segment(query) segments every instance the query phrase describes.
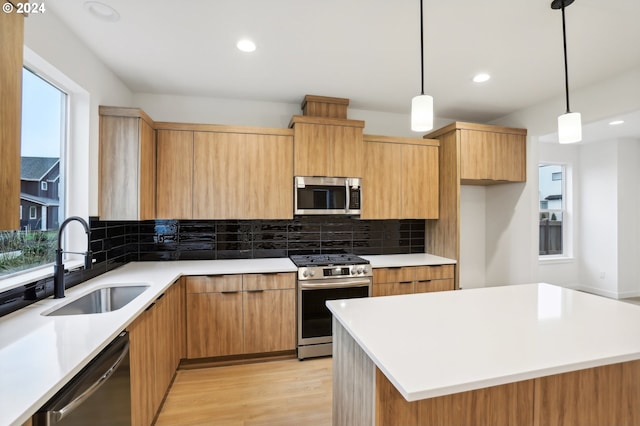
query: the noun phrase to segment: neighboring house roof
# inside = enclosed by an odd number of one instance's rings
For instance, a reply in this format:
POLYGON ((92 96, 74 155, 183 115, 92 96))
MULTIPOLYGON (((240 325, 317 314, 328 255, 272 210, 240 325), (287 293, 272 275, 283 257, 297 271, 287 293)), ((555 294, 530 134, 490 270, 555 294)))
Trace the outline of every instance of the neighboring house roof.
POLYGON ((21 179, 24 180, 38 181, 43 180, 46 175, 58 164, 60 160, 59 158, 43 157, 21 157, 21 179))
POLYGON ((50 207, 54 207, 59 206, 59 200, 45 197, 41 197, 32 195, 31 194, 21 193, 20 195, 20 199, 33 203, 50 207))

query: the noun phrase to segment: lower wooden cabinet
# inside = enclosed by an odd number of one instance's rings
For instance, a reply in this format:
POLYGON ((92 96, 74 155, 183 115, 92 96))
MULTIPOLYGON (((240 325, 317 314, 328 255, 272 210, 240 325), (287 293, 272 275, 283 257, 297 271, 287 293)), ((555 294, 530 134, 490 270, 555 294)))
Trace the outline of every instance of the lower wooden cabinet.
POLYGON ((373 270, 373 296, 384 296, 439 291, 454 290, 454 285, 455 265, 432 265, 430 266, 418 266, 386 268, 377 268, 373 270))
POLYGON ((191 359, 198 358, 292 350, 295 348, 295 273, 276 273, 274 274, 258 274, 203 276, 188 277, 186 286, 187 308, 187 357, 191 359))
POLYGON ((184 280, 178 280, 129 326, 130 350, 132 426, 140 425, 147 426, 152 424, 172 380, 180 360, 185 357, 184 330, 184 280))

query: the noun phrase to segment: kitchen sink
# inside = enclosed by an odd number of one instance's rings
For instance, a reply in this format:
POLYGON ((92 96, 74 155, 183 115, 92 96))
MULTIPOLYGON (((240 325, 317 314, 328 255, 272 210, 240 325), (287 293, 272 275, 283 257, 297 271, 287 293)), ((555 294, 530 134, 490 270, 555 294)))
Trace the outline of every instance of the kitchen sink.
POLYGON ((125 306, 146 290, 150 286, 146 285, 137 285, 119 284, 97 289, 54 310, 42 315, 49 316, 76 315, 93 314, 109 312, 117 310, 125 306))

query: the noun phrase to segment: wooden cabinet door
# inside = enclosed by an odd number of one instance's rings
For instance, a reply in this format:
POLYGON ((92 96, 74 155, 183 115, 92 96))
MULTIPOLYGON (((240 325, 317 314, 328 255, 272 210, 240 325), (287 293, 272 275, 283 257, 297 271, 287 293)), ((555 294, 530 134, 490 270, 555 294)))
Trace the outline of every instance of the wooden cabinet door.
POLYGON ((423 280, 415 282, 415 293, 433 292, 454 290, 454 281, 453 277, 448 279, 443 279, 423 280))
POLYGON ((157 177, 156 214, 158 219, 191 219, 193 214, 192 210, 193 160, 193 131, 157 130, 157 177))
POLYGON ((244 353, 256 353, 277 351, 292 350, 296 347, 295 305, 296 293, 294 288, 285 290, 252 290, 243 292, 244 330, 244 353))
POLYGON ((0 111, 0 194, 2 194, 2 202, 0 206, 0 230, 14 230, 19 228, 20 184, 21 121, 22 89, 23 43, 24 15, 16 13, 1 13, 0 18, 0 58, 0 111))
POLYGON ((500 181, 522 182, 526 181, 526 136, 520 135, 502 133, 496 135, 494 158, 495 163, 494 172, 494 179, 500 181))
POLYGON ((139 220, 150 220, 156 218, 156 141, 156 134, 154 129, 145 120, 139 119, 139 140, 140 144, 139 157, 139 186, 138 190, 139 216, 139 220))
POLYGON ((462 180, 491 180, 493 172, 492 167, 493 160, 495 157, 495 142, 493 137, 493 133, 468 130, 460 130, 460 176, 462 180))
POLYGON ((361 167, 363 144, 362 127, 346 125, 296 123, 294 141, 295 146, 294 155, 294 175, 299 176, 324 176, 347 177, 362 177, 361 167))
POLYGON ((242 152, 240 145, 243 141, 240 135, 228 133, 202 132, 195 132, 194 139, 194 177, 193 181, 194 195, 193 205, 194 209, 193 216, 197 219, 215 219, 238 218, 242 217, 245 197, 244 170, 242 152))
POLYGON ((404 281, 402 282, 380 283, 373 284, 373 291, 372 289, 373 296, 385 296, 405 294, 410 294, 414 293, 414 281, 404 281))
POLYGON ((130 374, 132 426, 147 426, 151 424, 155 415, 156 387, 155 389, 156 358, 153 310, 153 307, 140 315, 128 328, 130 344, 130 374))
POLYGON ((294 350, 296 346, 296 273, 276 273, 274 274, 243 274, 243 306, 244 328, 244 353, 255 353, 290 350, 294 350))
POLYGON ((364 142, 364 162, 362 196, 362 219, 396 219, 402 217, 402 178, 400 173, 402 158, 402 145, 391 143, 364 142))
POLYGON ((293 219, 293 138, 289 136, 254 134, 247 134, 241 147, 241 156, 244 166, 243 175, 245 176, 244 193, 245 204, 243 210, 237 217, 249 219, 293 219))
POLYGON ((239 354, 243 352, 243 323, 242 300, 242 276, 233 276, 210 277, 187 277, 187 358, 213 357, 226 355, 239 354))
POLYGON ((438 156, 438 148, 433 146, 409 145, 403 145, 402 174, 402 218, 427 219, 437 219, 439 215, 439 179, 438 156))

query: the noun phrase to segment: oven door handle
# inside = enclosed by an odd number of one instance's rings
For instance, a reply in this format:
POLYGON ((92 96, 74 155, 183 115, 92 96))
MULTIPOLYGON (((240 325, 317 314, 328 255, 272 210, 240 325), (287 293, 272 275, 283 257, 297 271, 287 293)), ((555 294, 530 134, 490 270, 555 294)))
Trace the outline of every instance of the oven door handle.
POLYGON ((319 283, 315 283, 303 282, 299 281, 300 289, 305 290, 329 289, 336 288, 359 287, 371 286, 371 279, 360 279, 344 280, 340 280, 327 280, 319 283))

